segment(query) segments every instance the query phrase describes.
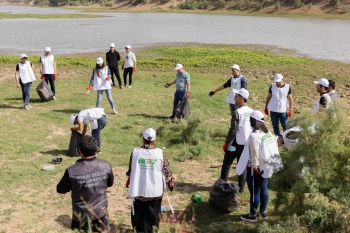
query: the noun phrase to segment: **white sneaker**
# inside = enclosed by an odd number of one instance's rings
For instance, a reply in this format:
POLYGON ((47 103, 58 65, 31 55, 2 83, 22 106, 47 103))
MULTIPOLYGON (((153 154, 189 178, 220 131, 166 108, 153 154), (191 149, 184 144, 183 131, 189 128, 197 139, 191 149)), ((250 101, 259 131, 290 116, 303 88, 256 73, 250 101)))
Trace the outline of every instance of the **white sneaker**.
POLYGON ((57 100, 55 96, 51 97, 54 99, 52 100, 57 100))
POLYGON ((132 88, 131 84, 130 86, 129 84, 128 88, 132 88))
POLYGON ((31 109, 27 106, 29 105, 25 105, 23 109, 24 110, 29 111, 31 109))
POLYGON ((26 106, 30 109, 32 109, 32 106, 28 105, 26 106))
POLYGON ((115 109, 111 110, 113 111, 113 113, 117 115, 118 113, 115 109))

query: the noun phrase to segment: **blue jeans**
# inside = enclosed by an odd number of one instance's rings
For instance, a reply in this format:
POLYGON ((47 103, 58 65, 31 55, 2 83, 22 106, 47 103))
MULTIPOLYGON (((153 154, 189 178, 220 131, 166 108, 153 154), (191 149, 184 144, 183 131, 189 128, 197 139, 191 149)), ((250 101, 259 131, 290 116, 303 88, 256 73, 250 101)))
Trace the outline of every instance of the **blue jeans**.
POLYGON ((28 105, 29 103, 31 88, 32 86, 32 82, 24 83, 26 84, 22 83, 21 79, 19 79, 20 85, 21 85, 22 93, 22 97, 24 104, 24 106, 28 105))
POLYGON ((271 122, 272 122, 274 133, 276 135, 280 135, 279 125, 278 125, 280 120, 281 126, 282 124, 283 132, 284 130, 285 132, 288 121, 288 116, 287 112, 283 113, 274 112, 270 111, 271 122))
POLYGON ((175 111, 175 109, 179 102, 185 99, 186 97, 186 91, 179 91, 177 89, 174 95, 173 110, 172 117, 175 117, 176 116, 175 111))
POLYGON ((47 84, 50 83, 51 91, 52 91, 54 96, 55 96, 55 85, 54 74, 43 74, 45 78, 45 81, 47 84))
POLYGON ((106 89, 108 90, 97 90, 97 96, 96 107, 100 107, 102 99, 103 91, 105 91, 109 102, 113 110, 115 108, 114 103, 112 96, 111 89, 106 89))
POLYGON ((268 178, 263 178, 262 176, 258 175, 253 171, 252 167, 247 167, 247 183, 250 194, 250 215, 252 216, 256 216, 256 211, 258 210, 259 204, 260 206, 259 212, 262 213, 266 213, 267 206, 269 197, 268 190, 267 191, 268 178), (251 175, 252 173, 250 172, 253 172, 253 176, 251 175))
POLYGON ((98 145, 98 149, 100 152, 101 148, 101 144, 100 133, 101 131, 105 126, 108 122, 107 118, 105 115, 101 117, 102 118, 97 119, 98 126, 97 129, 93 129, 91 133, 92 134, 91 136, 97 140, 98 145))

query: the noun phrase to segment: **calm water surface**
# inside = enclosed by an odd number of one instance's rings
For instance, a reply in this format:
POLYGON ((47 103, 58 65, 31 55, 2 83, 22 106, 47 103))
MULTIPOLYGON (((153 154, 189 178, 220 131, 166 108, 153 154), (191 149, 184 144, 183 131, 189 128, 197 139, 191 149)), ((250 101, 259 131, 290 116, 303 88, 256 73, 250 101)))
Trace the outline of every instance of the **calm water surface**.
MULTIPOLYGON (((17 55, 23 52, 36 54, 40 54, 46 46, 51 46, 53 54, 59 54, 108 51, 110 42, 115 42, 117 50, 123 51, 124 45, 129 44, 134 48, 163 43, 184 43, 189 42, 215 44, 248 44, 269 45, 294 50, 299 54, 313 58, 335 60, 350 63, 350 47, 349 43, 350 33, 350 22, 346 20, 300 19, 269 17, 259 17, 224 15, 185 14, 177 13, 118 13, 93 13, 112 17, 92 19, 0 19, 0 53, 5 54, 12 54, 17 55)), ((79 13, 71 10, 56 8, 42 8, 11 6, 0 6, 0 12, 48 14, 79 13)))

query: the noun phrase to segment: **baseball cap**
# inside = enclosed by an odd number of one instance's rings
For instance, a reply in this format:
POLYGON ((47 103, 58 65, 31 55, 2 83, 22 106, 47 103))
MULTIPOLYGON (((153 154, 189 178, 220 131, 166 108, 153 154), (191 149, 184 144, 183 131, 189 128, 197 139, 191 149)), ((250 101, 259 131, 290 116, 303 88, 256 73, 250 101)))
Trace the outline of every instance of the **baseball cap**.
POLYGON ((257 121, 264 122, 264 115, 261 111, 255 110, 250 114, 250 118, 251 117, 257 120, 257 121))
POLYGON ((249 92, 244 88, 242 88, 238 90, 233 90, 233 92, 238 94, 242 96, 244 99, 248 99, 249 95, 249 92))
POLYGON ((236 64, 233 65, 229 68, 233 69, 237 69, 236 70, 240 71, 240 67, 236 64))
POLYGON ((321 80, 315 81, 314 80, 314 84, 319 84, 325 87, 329 87, 329 83, 327 79, 323 78, 319 79, 321 80))
POLYGON ((21 58, 27 58, 27 55, 25 54, 21 54, 21 58))
POLYGON ((281 82, 281 81, 284 77, 283 78, 282 74, 276 74, 274 78, 274 82, 281 82))
POLYGON ((70 122, 74 125, 72 126, 76 125, 74 123, 77 115, 75 114, 74 114, 70 116, 70 122))
POLYGON ((110 47, 113 47, 114 49, 115 45, 114 43, 110 43, 110 47))
POLYGON ((176 64, 175 69, 173 70, 178 70, 182 68, 183 68, 182 64, 176 64))
POLYGON ((100 64, 103 63, 103 59, 100 57, 98 57, 96 61, 96 64, 100 64))
POLYGON ((156 132, 153 128, 149 128, 145 130, 143 134, 143 138, 150 141, 155 141, 156 139, 156 132))
POLYGON ((131 46, 130 45, 126 45, 125 48, 131 49, 131 46))
POLYGON ((45 50, 46 51, 51 52, 51 48, 50 47, 46 47, 45 50))

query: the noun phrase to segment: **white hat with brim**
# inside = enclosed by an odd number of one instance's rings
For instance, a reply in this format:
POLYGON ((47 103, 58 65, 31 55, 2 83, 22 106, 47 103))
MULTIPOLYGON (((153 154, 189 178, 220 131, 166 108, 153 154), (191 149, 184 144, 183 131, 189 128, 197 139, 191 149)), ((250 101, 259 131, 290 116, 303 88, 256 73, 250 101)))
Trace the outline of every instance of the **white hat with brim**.
POLYGON ((284 77, 283 78, 282 74, 276 74, 274 78, 274 82, 276 83, 277 82, 281 82, 282 81, 284 77))
POLYGON ((156 139, 156 132, 153 128, 149 128, 145 130, 143 134, 143 138, 149 141, 155 141, 156 139))
POLYGON ((96 61, 96 64, 103 64, 103 58, 99 57, 98 57, 96 61))
POLYGON ((46 47, 45 50, 47 52, 51 52, 51 48, 50 47, 46 47))
POLYGON ((126 45, 125 48, 131 49, 131 46, 130 45, 126 45))
POLYGON ((115 45, 114 43, 110 43, 110 47, 113 47, 114 49, 115 45))
POLYGON ((240 71, 240 67, 236 64, 233 65, 229 68, 233 69, 237 69, 236 70, 240 71))
POLYGON ((242 88, 238 90, 233 90, 234 93, 241 95, 244 99, 248 99, 249 95, 248 89, 247 91, 245 88, 242 88))
POLYGON ((321 80, 315 81, 314 80, 314 84, 319 84, 325 87, 329 87, 329 81, 327 79, 323 78, 319 79, 321 80))
POLYGON ((27 58, 27 55, 25 54, 21 54, 21 58, 27 58))
POLYGON ((74 123, 77 115, 75 114, 74 114, 70 116, 70 121, 74 127, 75 123, 74 123))
POLYGON ((258 121, 263 122, 264 122, 264 115, 261 111, 255 110, 250 114, 251 119, 252 118, 253 118, 258 121))
POLYGON ((183 68, 182 64, 176 64, 175 68, 174 69, 174 70, 178 70, 182 68, 183 68))

